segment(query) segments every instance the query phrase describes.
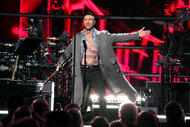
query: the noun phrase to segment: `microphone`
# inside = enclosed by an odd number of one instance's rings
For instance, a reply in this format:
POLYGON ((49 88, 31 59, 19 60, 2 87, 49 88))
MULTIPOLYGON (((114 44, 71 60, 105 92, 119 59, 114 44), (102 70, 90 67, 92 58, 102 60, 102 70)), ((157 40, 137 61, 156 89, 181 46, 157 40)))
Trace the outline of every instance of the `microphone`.
POLYGON ((31 36, 33 37, 37 37, 38 33, 37 32, 37 28, 36 28, 34 23, 34 19, 30 19, 30 20, 32 27, 32 31, 31 36))
POLYGON ((35 19, 30 19, 31 25, 32 23, 32 28, 35 29, 34 20, 35 19))
POLYGON ((87 49, 86 41, 84 40, 83 39, 83 44, 85 49, 87 49))

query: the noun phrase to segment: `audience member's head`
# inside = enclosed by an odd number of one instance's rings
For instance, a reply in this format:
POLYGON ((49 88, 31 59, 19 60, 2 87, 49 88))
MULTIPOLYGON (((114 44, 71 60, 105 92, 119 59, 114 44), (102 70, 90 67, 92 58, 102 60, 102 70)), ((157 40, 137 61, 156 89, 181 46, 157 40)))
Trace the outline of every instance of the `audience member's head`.
POLYGON ((100 116, 96 116, 92 119, 91 124, 91 126, 94 127, 109 127, 109 123, 106 117, 100 116))
POLYGON ((72 108, 77 108, 75 109, 81 110, 79 105, 75 103, 70 103, 66 105, 64 109, 64 111, 66 111, 72 108))
POLYGON ((32 110, 30 106, 24 105, 25 106, 21 106, 17 108, 12 117, 12 121, 14 122, 16 120, 21 119, 25 117, 31 117, 32 119, 32 110))
POLYGON ((10 123, 11 124, 7 127, 40 127, 36 121, 36 120, 30 117, 24 117, 24 118, 16 120, 15 121, 10 123))
POLYGON ((156 118, 157 116, 151 112, 149 111, 141 111, 139 114, 137 121, 138 126, 139 125, 142 125, 148 127, 158 127, 159 124, 157 123, 160 121, 156 121, 159 119, 156 118))
POLYGON ((157 117, 157 113, 154 111, 150 109, 147 111, 151 113, 155 116, 158 126, 158 127, 162 126, 161 125, 159 121, 159 118, 157 117))
POLYGON ((34 113, 39 116, 43 119, 48 112, 50 112, 50 107, 48 103, 45 99, 41 98, 40 98, 38 99, 37 99, 33 101, 31 106, 34 113))
POLYGON ((47 115, 46 113, 46 117, 43 127, 72 127, 72 120, 70 115, 64 111, 55 111, 51 112, 50 111, 47 115))
POLYGON ((110 126, 108 127, 126 127, 123 122, 122 122, 119 120, 113 120, 110 124, 110 126))
POLYGON ((179 103, 176 101, 170 101, 172 102, 168 102, 165 106, 164 108, 166 115, 166 119, 169 126, 179 127, 185 123, 185 115, 183 109, 180 104, 181 103, 179 103))
POLYGON ((118 112, 119 113, 119 117, 124 124, 129 127, 134 127, 136 125, 138 114, 138 108, 135 104, 131 103, 123 103, 125 104, 121 104, 118 112))
POLYGON ((75 108, 70 108, 72 109, 68 109, 67 112, 71 117, 72 118, 73 126, 74 127, 83 127, 83 123, 82 116, 80 110, 79 110, 75 108))

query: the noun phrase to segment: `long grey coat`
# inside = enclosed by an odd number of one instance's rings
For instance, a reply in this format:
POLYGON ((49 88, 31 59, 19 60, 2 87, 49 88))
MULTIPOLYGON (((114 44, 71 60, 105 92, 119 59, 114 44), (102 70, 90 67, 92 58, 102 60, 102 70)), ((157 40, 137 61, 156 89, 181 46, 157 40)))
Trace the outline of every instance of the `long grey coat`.
MULTIPOLYGON (((124 75, 121 71, 120 66, 117 60, 113 47, 113 43, 118 42, 126 42, 134 40, 138 40, 140 39, 138 35, 138 33, 129 33, 131 34, 125 33, 117 33, 112 34, 106 31, 99 31, 95 29, 94 28, 95 32, 96 40, 98 53, 100 58, 102 62, 101 70, 108 87, 116 94, 121 92, 125 93, 133 102, 138 94, 138 93, 131 85, 126 79, 124 75)), ((81 42, 82 36, 82 31, 78 33, 77 32, 76 36, 75 65, 75 75, 74 96, 74 102, 80 105, 82 104, 83 90, 82 78, 80 66, 81 60, 81 46, 82 40, 81 42)), ((72 41, 70 44, 69 44, 64 53, 60 58, 57 64, 60 65, 66 61, 67 59, 71 57, 73 53, 74 43, 74 37, 72 41)))

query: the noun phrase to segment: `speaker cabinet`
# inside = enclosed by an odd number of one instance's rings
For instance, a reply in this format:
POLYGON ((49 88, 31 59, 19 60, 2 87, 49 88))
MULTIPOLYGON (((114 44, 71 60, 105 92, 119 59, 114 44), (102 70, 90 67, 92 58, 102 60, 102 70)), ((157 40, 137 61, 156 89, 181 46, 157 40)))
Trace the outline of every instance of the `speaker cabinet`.
POLYGON ((25 81, 17 80, 4 79, 0 79, 0 110, 4 110, 6 109, 5 104, 7 99, 9 95, 14 94, 19 94, 23 95, 25 100, 29 103, 38 98, 45 98, 48 102, 52 111, 53 108, 54 100, 54 83, 52 82, 48 82, 44 87, 41 93, 40 90, 41 86, 42 88, 43 81, 39 80, 29 80, 25 81))
POLYGON ((168 102, 174 100, 180 103, 182 106, 185 112, 190 112, 190 100, 189 102, 190 96, 190 83, 188 82, 175 82, 171 84, 165 84, 164 88, 163 86, 162 88, 161 82, 155 82, 150 81, 146 82, 146 88, 150 90, 152 95, 149 99, 148 97, 148 105, 154 107, 158 107, 160 110, 162 105, 163 107, 168 102), (162 89, 163 87, 163 91, 162 93, 162 89), (163 96, 164 98, 161 97, 163 96))

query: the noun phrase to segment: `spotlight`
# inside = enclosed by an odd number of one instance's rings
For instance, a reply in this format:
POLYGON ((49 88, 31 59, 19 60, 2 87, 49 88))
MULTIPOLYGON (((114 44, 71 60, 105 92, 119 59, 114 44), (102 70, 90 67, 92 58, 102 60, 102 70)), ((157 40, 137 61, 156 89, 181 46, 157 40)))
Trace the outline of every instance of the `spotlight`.
POLYGON ((93 94, 93 96, 91 93, 90 97, 93 103, 94 102, 98 102, 99 100, 99 96, 97 94, 93 94))
POLYGON ((106 97, 105 95, 106 102, 115 102, 116 98, 115 100, 115 96, 111 95, 107 95, 106 97))
POLYGON ((141 96, 137 96, 136 101, 139 102, 141 101, 141 96))
POLYGON ((146 100, 145 97, 137 96, 136 102, 137 101, 145 101, 146 100))
POLYGON ((117 100, 119 103, 123 103, 123 102, 127 103, 131 103, 131 102, 128 97, 129 96, 123 95, 119 95, 117 96, 117 100))
POLYGON ((135 101, 137 105, 141 105, 142 103, 146 101, 145 97, 141 96, 137 96, 136 101, 135 101))
MULTIPOLYGON (((127 103, 132 103, 131 99, 130 101, 128 97, 129 96, 127 96, 123 94, 124 95, 116 95, 118 96, 111 95, 107 95, 104 97, 106 101, 106 103, 112 103, 117 104, 115 103, 119 104, 124 102, 127 103)), ((96 94, 91 94, 90 97, 93 103, 98 102, 99 102, 99 96, 96 94)))
MULTIPOLYGON (((131 99, 130 101, 128 97, 129 96, 124 95, 126 94, 120 94, 116 96, 114 95, 109 94, 111 95, 108 95, 104 96, 104 97, 106 101, 106 108, 109 109, 118 109, 120 104, 125 103, 132 103, 131 99)), ((90 107, 89 105, 87 111, 91 111, 96 108, 99 108, 99 99, 100 97, 96 94, 92 94, 91 93, 90 98, 92 102, 92 104, 90 107)))

